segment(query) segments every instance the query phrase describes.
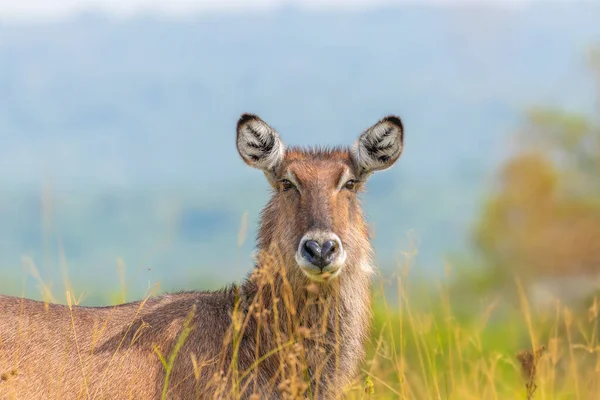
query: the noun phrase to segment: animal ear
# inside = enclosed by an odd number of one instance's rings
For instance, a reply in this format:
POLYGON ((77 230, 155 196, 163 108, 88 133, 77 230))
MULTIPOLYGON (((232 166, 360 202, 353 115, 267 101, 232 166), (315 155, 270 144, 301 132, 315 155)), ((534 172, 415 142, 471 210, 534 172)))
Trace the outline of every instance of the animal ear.
POLYGON ((375 171, 387 169, 393 165, 401 155, 403 147, 403 126, 400 118, 396 116, 387 116, 361 134, 353 146, 351 151, 353 160, 360 175, 366 177, 375 171))
POLYGON ((237 125, 237 148, 239 153, 242 158, 248 165, 261 170, 267 173, 271 173, 279 166, 283 159, 285 151, 285 147, 277 132, 256 115, 252 114, 243 114, 240 118, 237 125))

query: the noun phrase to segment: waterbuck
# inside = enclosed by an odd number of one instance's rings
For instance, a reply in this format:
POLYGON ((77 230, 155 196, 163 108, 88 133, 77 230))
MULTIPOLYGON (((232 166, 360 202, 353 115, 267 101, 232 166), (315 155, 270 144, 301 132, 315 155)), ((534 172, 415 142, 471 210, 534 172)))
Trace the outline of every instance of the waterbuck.
POLYGON ((403 125, 398 117, 388 116, 361 134, 351 148, 315 149, 286 148, 276 131, 255 115, 243 114, 237 125, 237 150, 246 164, 263 171, 272 188, 272 197, 261 215, 255 269, 243 283, 216 292, 183 292, 150 297, 142 301, 109 307, 86 307, 50 304, 14 297, 0 296, 0 399, 87 399, 306 398, 338 398, 357 375, 370 325, 370 276, 372 272, 372 250, 358 195, 371 173, 391 167, 401 154, 403 146, 403 125))

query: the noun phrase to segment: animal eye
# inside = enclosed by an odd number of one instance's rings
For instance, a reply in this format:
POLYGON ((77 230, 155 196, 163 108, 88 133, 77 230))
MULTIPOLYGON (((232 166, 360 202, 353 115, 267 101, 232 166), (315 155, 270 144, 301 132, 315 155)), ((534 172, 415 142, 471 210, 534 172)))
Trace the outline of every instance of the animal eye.
POLYGON ((291 183, 292 182, 286 179, 284 179, 280 181, 281 185, 283 191, 287 191, 293 188, 295 186, 291 183))
POLYGON ((350 180, 345 183, 344 187, 349 190, 354 190, 356 186, 356 181, 354 180, 350 180))

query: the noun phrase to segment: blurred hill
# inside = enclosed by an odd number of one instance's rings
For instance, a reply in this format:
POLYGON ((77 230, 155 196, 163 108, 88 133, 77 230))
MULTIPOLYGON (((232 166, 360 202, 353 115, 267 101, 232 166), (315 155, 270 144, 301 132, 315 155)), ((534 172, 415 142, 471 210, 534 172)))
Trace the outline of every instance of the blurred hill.
POLYGON ((21 293, 21 255, 31 256, 45 278, 59 283, 62 245, 72 281, 89 282, 90 288, 117 283, 117 257, 123 258, 138 290, 157 280, 176 287, 240 279, 249 266, 258 211, 268 197, 268 186, 259 172, 245 167, 236 152, 233 138, 236 119, 244 111, 256 112, 279 131, 288 144, 351 144, 360 132, 387 113, 398 113, 406 123, 406 151, 396 168, 372 177, 364 203, 376 234, 375 244, 382 267, 393 265, 400 252, 410 249, 407 232, 414 231, 418 239, 418 267, 429 274, 441 270, 444 252, 463 248, 490 176, 511 149, 507 138, 519 124, 524 107, 541 103, 585 111, 593 105, 584 56, 589 46, 600 40, 600 3, 538 3, 520 7, 464 6, 411 6, 380 8, 364 11, 309 11, 293 8, 248 13, 213 13, 177 18, 148 14, 124 19, 90 12, 65 21, 20 23, 0 19, 0 260, 0 269, 15 292, 21 293), (249 218, 248 240, 238 247, 238 233, 245 211, 249 218))

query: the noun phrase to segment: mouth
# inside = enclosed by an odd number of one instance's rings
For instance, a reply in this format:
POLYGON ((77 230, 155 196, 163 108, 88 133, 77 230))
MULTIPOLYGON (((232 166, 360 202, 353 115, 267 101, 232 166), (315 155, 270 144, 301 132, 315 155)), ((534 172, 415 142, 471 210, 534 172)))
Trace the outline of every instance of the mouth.
POLYGON ((324 271, 321 271, 318 267, 314 267, 310 266, 300 265, 301 271, 310 279, 317 282, 327 282, 332 280, 336 278, 340 273, 342 268, 338 267, 331 268, 324 271))
POLYGON ((315 267, 311 268, 311 267, 300 266, 300 270, 311 280, 317 282, 328 282, 334 279, 339 275, 343 268, 340 267, 328 269, 327 271, 322 271, 315 267))

